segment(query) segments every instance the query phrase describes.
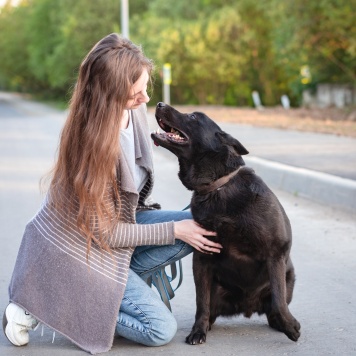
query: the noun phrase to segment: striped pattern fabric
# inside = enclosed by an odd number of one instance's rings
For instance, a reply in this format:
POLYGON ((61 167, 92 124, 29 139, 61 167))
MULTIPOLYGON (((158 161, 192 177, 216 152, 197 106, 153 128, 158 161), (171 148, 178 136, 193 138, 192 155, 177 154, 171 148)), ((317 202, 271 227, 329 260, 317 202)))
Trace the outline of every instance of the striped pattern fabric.
MULTIPOLYGON (((154 182, 151 152, 151 145, 145 107, 141 107, 132 113, 135 136, 139 145, 135 147, 136 162, 147 170, 149 178, 141 192, 137 193, 131 173, 124 160, 120 159, 118 164, 117 177, 119 184, 121 201, 119 214, 120 220, 114 222, 114 227, 108 241, 111 248, 111 253, 101 250, 93 243, 88 258, 86 241, 77 227, 75 216, 69 216, 54 209, 47 198, 40 210, 26 226, 9 288, 10 300, 24 308, 38 320, 67 337, 83 349, 93 354, 110 350, 113 340, 118 312, 125 288, 132 254, 136 246, 145 245, 159 245, 174 244, 174 222, 142 225, 135 224, 136 210, 160 208, 158 204, 152 204, 150 196, 154 182)), ((105 202, 111 212, 117 212, 118 207, 109 189, 105 202)))
MULTIPOLYGON (((68 217, 58 210, 54 211, 47 202, 33 219, 32 222, 42 237, 51 243, 57 248, 66 253, 79 262, 85 264, 89 262, 90 268, 102 274, 104 277, 113 279, 117 282, 125 286, 131 256, 136 246, 145 245, 166 245, 174 243, 173 230, 173 223, 145 224, 135 224, 135 219, 136 207, 130 200, 130 194, 123 193, 121 197, 121 207, 120 214, 121 220, 116 223, 112 233, 108 241, 109 246, 112 248, 112 255, 93 246, 90 253, 88 262, 86 251, 87 247, 85 237, 82 236, 76 225, 75 215, 68 217)), ((150 190, 149 186, 154 177, 150 177, 146 185, 148 190, 143 191, 140 196, 141 204, 139 209, 155 209, 151 206, 144 205, 144 198, 150 190)), ((109 210, 112 211, 116 208, 112 200, 109 205, 109 210)))

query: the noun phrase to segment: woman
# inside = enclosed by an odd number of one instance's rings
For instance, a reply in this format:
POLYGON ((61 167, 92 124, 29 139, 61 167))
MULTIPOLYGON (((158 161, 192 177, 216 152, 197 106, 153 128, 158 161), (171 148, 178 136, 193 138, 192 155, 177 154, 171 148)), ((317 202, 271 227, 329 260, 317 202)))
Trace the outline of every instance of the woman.
POLYGON ((82 62, 70 106, 69 114, 61 135, 58 156, 45 202, 37 214, 26 227, 9 288, 10 302, 4 313, 4 330, 7 337, 14 345, 21 346, 29 342, 28 331, 41 322, 64 335, 85 350, 94 353, 109 351, 115 334, 145 345, 157 346, 167 344, 175 336, 177 325, 173 316, 159 298, 144 281, 152 272, 189 254, 193 248, 206 253, 219 253, 221 246, 204 237, 216 235, 196 225, 189 212, 163 211, 149 199, 153 184, 151 145, 146 117, 147 89, 153 67, 152 62, 144 56, 140 48, 116 34, 110 34, 97 43, 82 62))

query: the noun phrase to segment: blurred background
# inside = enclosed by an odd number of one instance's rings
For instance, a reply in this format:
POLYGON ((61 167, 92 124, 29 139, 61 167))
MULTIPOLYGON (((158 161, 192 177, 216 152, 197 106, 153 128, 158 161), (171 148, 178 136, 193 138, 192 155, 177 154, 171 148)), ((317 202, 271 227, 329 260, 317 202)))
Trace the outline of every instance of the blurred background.
MULTIPOLYGON (((257 106, 252 93, 258 93, 257 100, 265 106, 281 105, 281 96, 288 99, 287 104, 296 107, 303 105, 336 106, 340 107, 354 105, 356 101, 356 29, 355 22, 356 0, 303 0, 291 1, 269 0, 262 1, 236 0, 130 0, 129 5, 129 34, 132 41, 142 46, 146 55, 154 60, 156 65, 155 82, 151 103, 162 100, 162 68, 165 63, 171 64, 171 103, 175 104, 245 106, 257 106)), ((0 90, 29 93, 43 99, 66 103, 70 97, 80 62, 92 46, 104 36, 112 32, 121 32, 121 4, 119 0, 7 0, 1 0, 0 5, 0 90)))

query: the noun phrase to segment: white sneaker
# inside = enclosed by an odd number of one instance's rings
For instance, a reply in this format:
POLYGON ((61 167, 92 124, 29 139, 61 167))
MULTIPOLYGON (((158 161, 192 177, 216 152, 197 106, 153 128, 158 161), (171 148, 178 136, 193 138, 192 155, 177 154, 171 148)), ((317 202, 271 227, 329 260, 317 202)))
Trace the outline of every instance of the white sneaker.
POLYGON ((6 308, 3 317, 3 329, 6 337, 13 345, 18 346, 23 346, 29 343, 29 335, 28 331, 33 330, 37 327, 38 321, 32 317, 29 313, 14 303, 10 303, 6 308))

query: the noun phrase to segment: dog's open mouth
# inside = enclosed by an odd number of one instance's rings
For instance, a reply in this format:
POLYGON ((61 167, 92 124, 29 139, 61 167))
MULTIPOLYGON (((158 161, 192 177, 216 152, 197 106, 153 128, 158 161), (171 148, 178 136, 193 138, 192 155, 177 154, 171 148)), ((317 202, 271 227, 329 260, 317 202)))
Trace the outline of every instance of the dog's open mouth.
MULTIPOLYGON (((158 129, 155 133, 155 135, 158 139, 163 140, 167 140, 172 142, 176 144, 184 144, 188 142, 188 138, 186 134, 179 130, 166 124, 162 119, 157 119, 157 120, 159 127, 165 132, 160 132, 158 129)), ((155 145, 160 145, 155 141, 154 141, 155 145)))

